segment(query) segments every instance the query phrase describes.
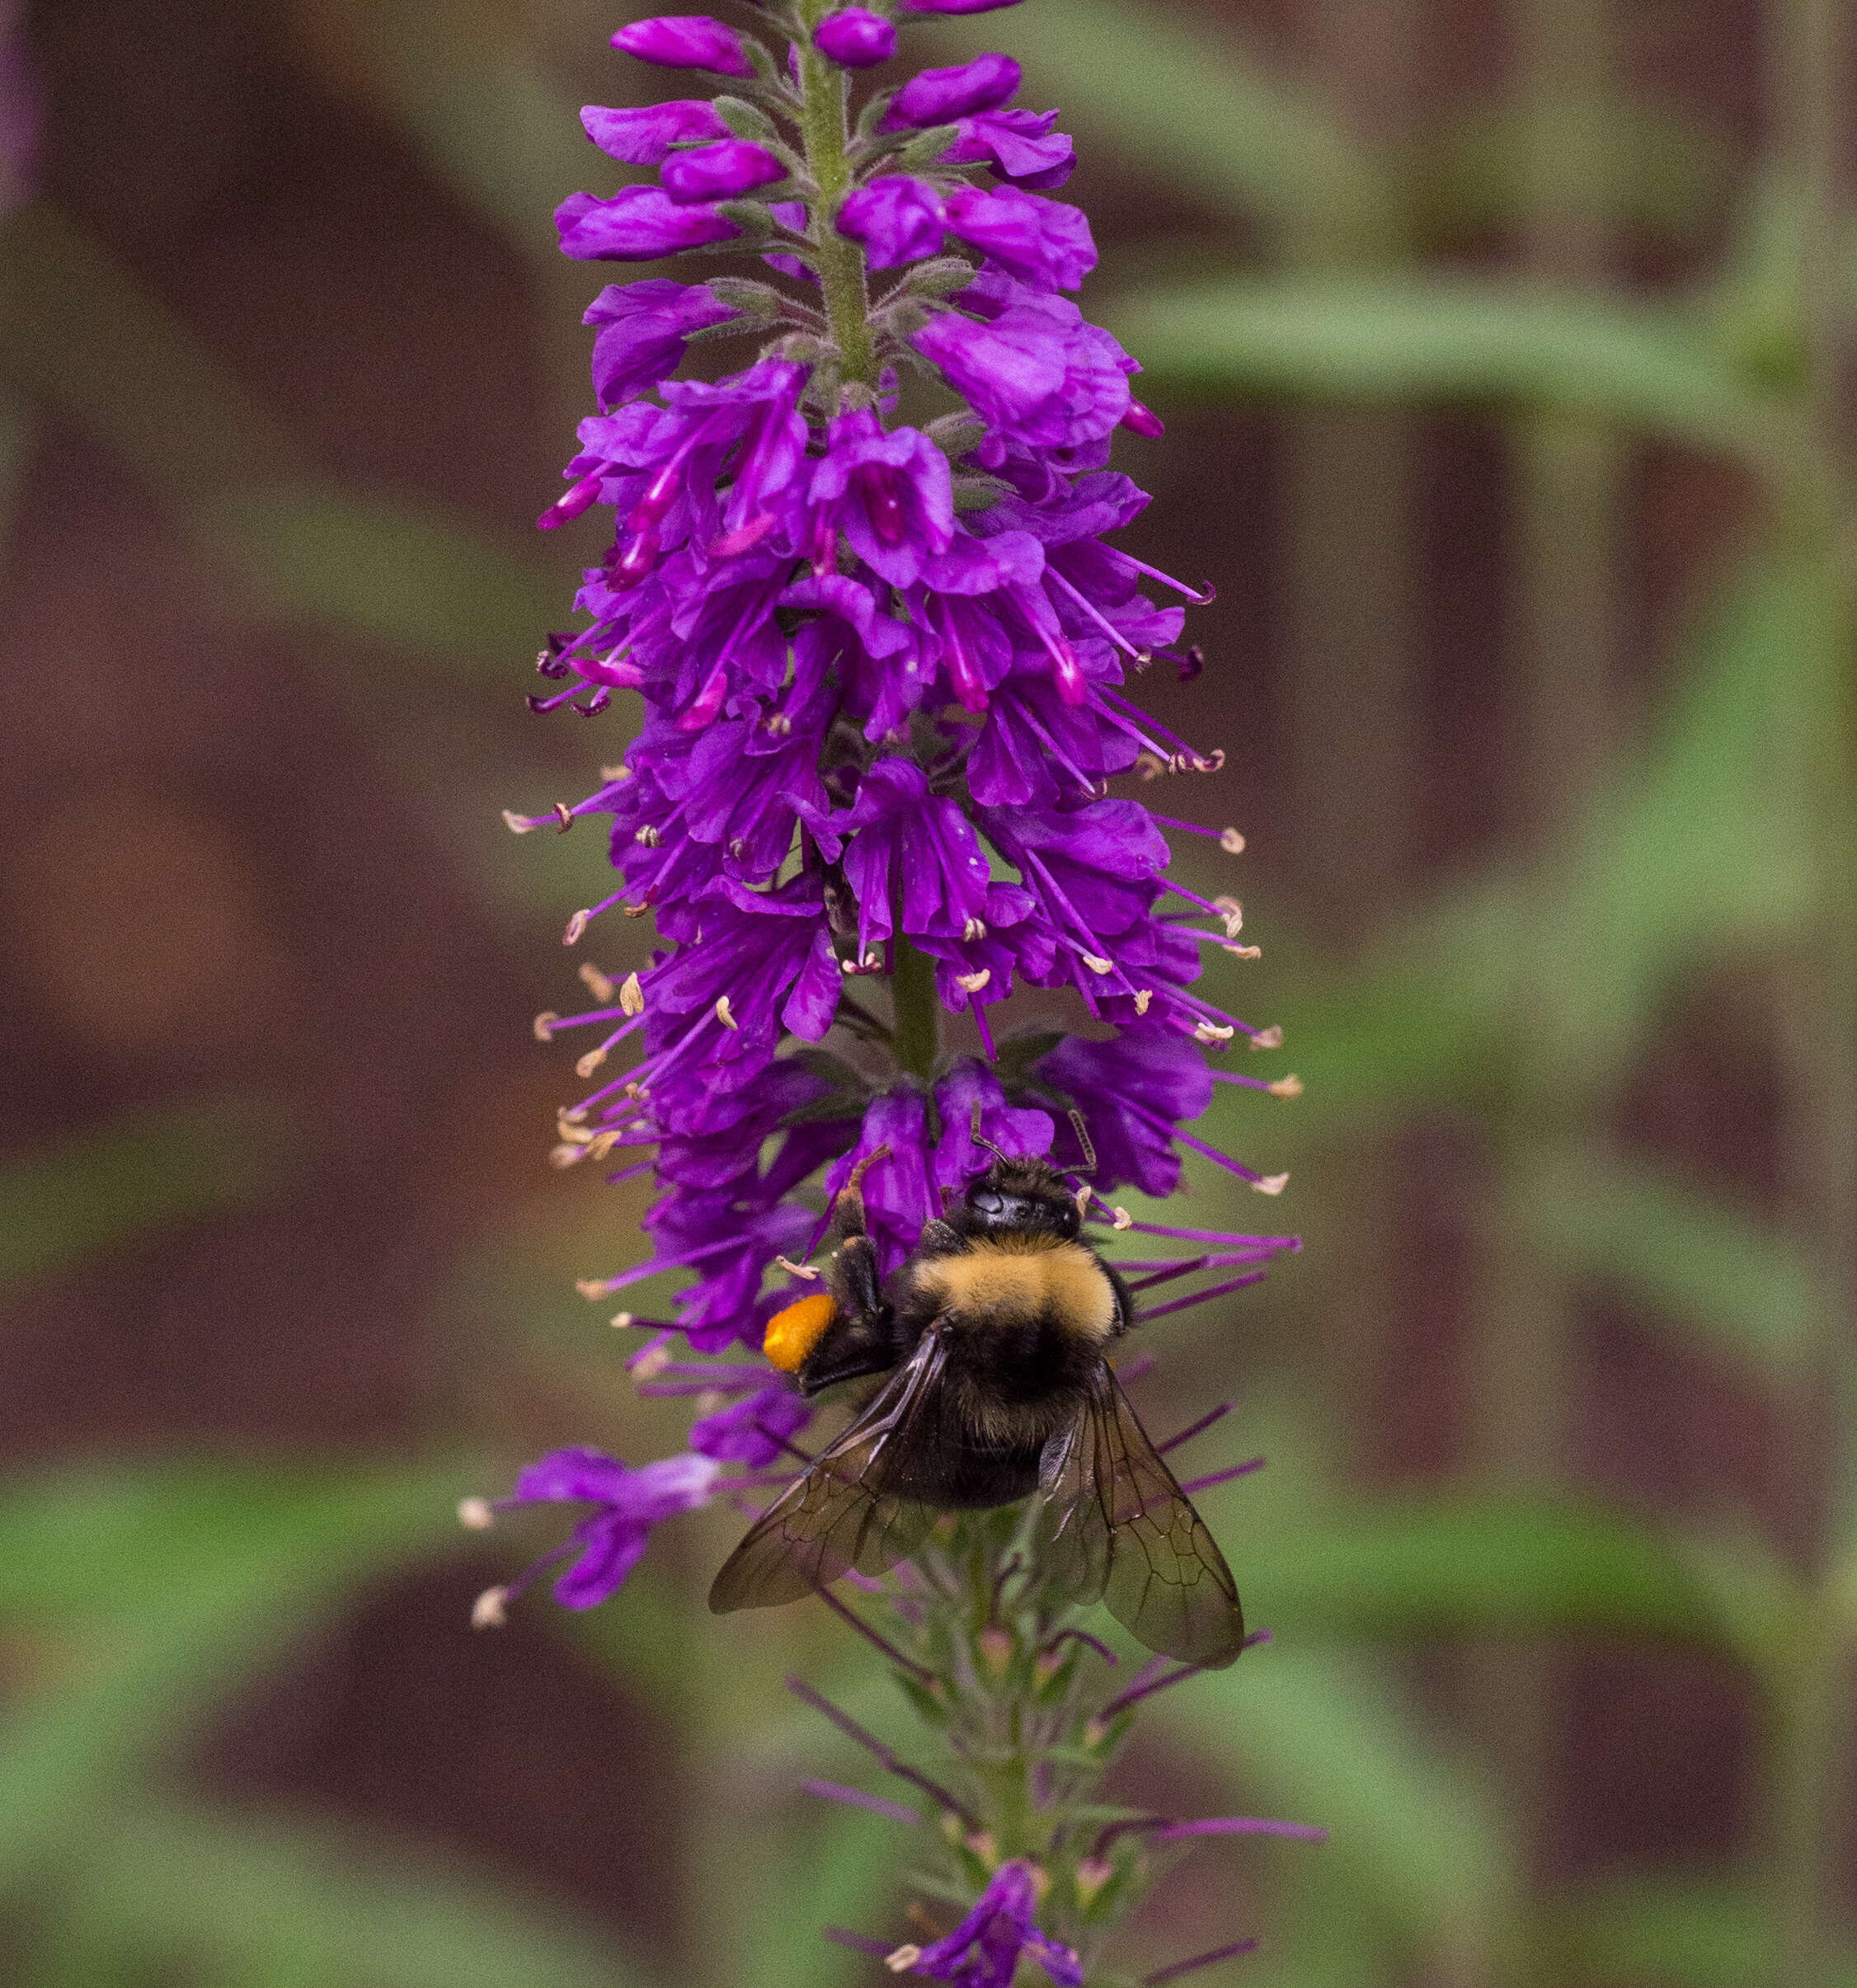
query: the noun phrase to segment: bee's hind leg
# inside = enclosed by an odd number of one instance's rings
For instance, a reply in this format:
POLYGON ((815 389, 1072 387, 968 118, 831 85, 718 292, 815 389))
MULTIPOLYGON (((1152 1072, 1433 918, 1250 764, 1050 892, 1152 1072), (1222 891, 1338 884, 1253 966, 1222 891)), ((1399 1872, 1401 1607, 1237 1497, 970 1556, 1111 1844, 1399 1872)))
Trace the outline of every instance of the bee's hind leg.
POLYGON ((861 1159, 834 1201, 830 1226, 838 1243, 826 1269, 826 1281, 835 1305, 834 1318, 797 1370, 802 1388, 809 1394, 840 1381, 887 1370, 897 1359, 890 1309, 883 1299, 877 1252, 867 1234, 861 1182, 865 1173, 890 1154, 888 1147, 880 1148, 861 1159))

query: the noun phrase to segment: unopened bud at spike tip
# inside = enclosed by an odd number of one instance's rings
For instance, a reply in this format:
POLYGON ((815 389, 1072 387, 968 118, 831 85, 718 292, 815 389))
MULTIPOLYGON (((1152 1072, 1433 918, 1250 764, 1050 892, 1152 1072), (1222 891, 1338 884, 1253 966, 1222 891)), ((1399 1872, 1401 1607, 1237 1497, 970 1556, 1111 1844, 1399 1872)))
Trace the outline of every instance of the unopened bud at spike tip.
POLYGON ((507 1620, 506 1607, 508 1591, 506 1587, 497 1586, 487 1589, 477 1597, 471 1612, 471 1623, 473 1628, 480 1630, 505 1626, 507 1620))

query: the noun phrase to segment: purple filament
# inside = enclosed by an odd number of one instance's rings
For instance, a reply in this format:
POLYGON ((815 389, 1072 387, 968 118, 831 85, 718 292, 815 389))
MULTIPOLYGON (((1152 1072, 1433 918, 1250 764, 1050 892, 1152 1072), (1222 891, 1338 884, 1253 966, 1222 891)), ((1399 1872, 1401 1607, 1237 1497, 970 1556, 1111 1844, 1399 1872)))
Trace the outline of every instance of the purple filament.
POLYGON ((1256 1951, 1260 1943, 1253 1937, 1232 1943, 1173 1964, 1140 1977, 1140 1988, 1163 1988, 1163 1985, 1223 1960, 1256 1951))
POLYGON ((900 1803, 839 1784, 811 1777, 800 1783, 802 1790, 817 1797, 865 1810, 882 1817, 914 1826, 919 1826, 922 1819, 919 1812, 900 1803))

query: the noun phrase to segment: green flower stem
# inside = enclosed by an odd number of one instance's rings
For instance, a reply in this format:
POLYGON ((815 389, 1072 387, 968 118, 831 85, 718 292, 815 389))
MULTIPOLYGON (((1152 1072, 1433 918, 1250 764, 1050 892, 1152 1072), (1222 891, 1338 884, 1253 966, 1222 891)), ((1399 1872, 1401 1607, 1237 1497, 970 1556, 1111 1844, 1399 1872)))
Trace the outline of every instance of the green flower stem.
POLYGON ((841 355, 843 379, 874 388, 877 383, 875 347, 868 322, 869 301, 863 250, 838 233, 834 224, 838 209, 853 180, 848 153, 847 78, 844 72, 813 47, 811 31, 828 9, 828 0, 805 0, 802 16, 806 32, 801 40, 799 67, 802 96, 802 129, 807 163, 820 193, 814 208, 813 237, 825 313, 833 339, 841 355))
POLYGON ((891 984, 894 1011, 894 1052, 898 1065, 925 1085, 930 1081, 938 1050, 939 1004, 935 987, 933 961, 916 949, 899 931, 893 942, 893 964, 891 984))

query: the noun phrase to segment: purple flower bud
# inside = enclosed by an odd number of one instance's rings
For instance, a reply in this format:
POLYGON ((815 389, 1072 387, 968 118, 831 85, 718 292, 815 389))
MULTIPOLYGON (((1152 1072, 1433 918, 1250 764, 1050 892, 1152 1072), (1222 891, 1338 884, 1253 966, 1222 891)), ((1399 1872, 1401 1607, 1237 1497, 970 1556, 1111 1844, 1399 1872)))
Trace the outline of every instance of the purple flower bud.
POLYGON ((661 175, 665 192, 679 205, 734 199, 787 177, 787 168, 775 155, 752 142, 731 139, 694 150, 674 153, 664 162, 661 175))
POLYGON ((942 162, 949 164, 988 163, 995 175, 1027 190, 1050 191, 1066 183, 1075 167, 1074 148, 1070 135, 1054 131, 1057 111, 1038 114, 1026 110, 1005 109, 980 113, 960 120, 960 136, 943 156, 942 162))
POLYGON ((582 322, 598 327, 592 360, 593 383, 602 406, 613 407, 669 377, 680 363, 688 337, 695 331, 726 321, 736 313, 702 286, 689 286, 665 279, 652 279, 626 285, 608 285, 588 308, 582 322))
POLYGON ((625 187, 611 200, 601 201, 585 193, 574 193, 557 209, 555 219, 563 253, 581 260, 650 261, 684 250, 731 238, 741 231, 708 205, 679 205, 657 187, 625 187))
POLYGON ((884 130, 939 125, 1004 106, 1016 92, 1021 82, 1021 67, 1008 55, 989 52, 963 65, 924 71, 900 88, 881 122, 884 130))
POLYGON ((1165 423, 1144 404, 1131 399, 1119 424, 1132 432, 1150 439, 1159 439, 1165 435, 1165 423))
POLYGON ((1096 265, 1098 256, 1086 215, 1078 208, 1005 187, 992 193, 976 187, 961 187, 948 194, 945 204, 947 228, 985 253, 997 267, 1038 289, 1075 289, 1096 265))
POLYGON ((694 68, 741 78, 750 78, 755 73, 739 36, 728 26, 708 16, 653 16, 630 24, 611 36, 612 45, 641 59, 668 68, 694 68))
POLYGON ((895 54, 896 35, 893 22, 863 7, 850 7, 830 14, 821 21, 813 34, 816 45, 830 59, 844 67, 856 68, 874 67, 890 59, 895 54))
POLYGON ((940 200, 932 186, 909 176, 889 174, 852 193, 843 203, 836 223, 838 232, 863 244, 872 268, 883 269, 932 256, 940 250, 945 226, 940 200))
POLYGON ((640 109, 622 109, 591 106, 582 107, 581 122, 590 140, 608 155, 628 164, 660 166, 675 144, 728 139, 731 132, 708 100, 672 100, 640 109))

